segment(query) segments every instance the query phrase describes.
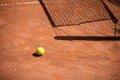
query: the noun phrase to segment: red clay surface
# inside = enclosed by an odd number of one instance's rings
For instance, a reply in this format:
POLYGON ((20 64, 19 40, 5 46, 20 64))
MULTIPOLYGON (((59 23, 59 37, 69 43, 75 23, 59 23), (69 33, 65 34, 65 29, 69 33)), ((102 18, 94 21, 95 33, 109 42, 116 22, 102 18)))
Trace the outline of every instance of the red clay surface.
MULTIPOLYGON (((114 24, 110 20, 85 24, 80 25, 76 26, 70 26, 60 27, 55 30, 52 27, 41 5, 39 4, 33 4, 35 5, 31 5, 9 6, 0 6, 0 80, 120 80, 120 41, 104 41, 74 40, 71 41, 67 40, 55 40, 54 37, 58 35, 67 35, 92 36, 113 36, 114 28, 114 24), (45 55, 38 57, 33 56, 33 52, 34 54, 37 47, 38 47, 40 46, 44 47, 46 51, 45 55)), ((118 19, 120 20, 120 8, 105 0, 105 1, 110 8, 118 19)), ((21 2, 18 0, 1 0, 0 3, 13 2, 17 2, 17 1, 21 2)), ((116 36, 120 36, 119 32, 116 36)), ((23 1, 29 1, 27 0, 20 0, 23 1)), ((30 1, 34 1, 36 0, 32 0, 30 1)))

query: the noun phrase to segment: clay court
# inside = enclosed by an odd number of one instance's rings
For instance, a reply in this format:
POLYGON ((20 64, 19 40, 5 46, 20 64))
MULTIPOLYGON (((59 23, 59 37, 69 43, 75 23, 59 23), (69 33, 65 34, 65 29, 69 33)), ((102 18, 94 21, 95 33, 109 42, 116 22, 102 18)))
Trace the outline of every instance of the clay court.
MULTIPOLYGON (((107 20, 91 22, 78 25, 65 25, 58 27, 54 28, 45 12, 45 11, 39 0, 0 0, 0 55, 0 80, 120 80, 120 33, 118 32, 114 33, 115 24, 111 21, 113 20, 107 20), (42 56, 38 56, 34 55, 36 51, 36 48, 41 46, 45 48, 46 53, 42 56), (26 4, 21 4, 19 3, 29 2, 36 2, 33 4, 34 3, 26 4)), ((120 27, 120 6, 118 6, 112 3, 107 0, 104 0, 105 3, 113 13, 119 21, 118 22, 118 26, 116 27, 120 27)))

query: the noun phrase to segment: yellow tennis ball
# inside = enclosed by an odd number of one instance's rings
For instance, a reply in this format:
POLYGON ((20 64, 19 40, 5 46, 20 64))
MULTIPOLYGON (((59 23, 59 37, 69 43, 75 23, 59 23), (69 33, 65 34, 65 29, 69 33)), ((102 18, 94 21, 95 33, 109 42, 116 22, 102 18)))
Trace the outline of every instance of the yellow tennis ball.
POLYGON ((42 47, 38 47, 36 51, 37 55, 43 55, 45 53, 45 49, 42 47))

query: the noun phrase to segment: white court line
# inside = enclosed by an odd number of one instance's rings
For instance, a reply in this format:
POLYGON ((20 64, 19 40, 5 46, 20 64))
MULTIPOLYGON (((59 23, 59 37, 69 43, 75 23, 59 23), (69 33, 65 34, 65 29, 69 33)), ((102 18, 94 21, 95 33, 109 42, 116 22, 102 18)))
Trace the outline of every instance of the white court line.
POLYGON ((0 6, 10 6, 17 5, 21 5, 34 4, 39 4, 41 2, 37 1, 33 1, 35 2, 22 2, 10 3, 1 3, 0 6))

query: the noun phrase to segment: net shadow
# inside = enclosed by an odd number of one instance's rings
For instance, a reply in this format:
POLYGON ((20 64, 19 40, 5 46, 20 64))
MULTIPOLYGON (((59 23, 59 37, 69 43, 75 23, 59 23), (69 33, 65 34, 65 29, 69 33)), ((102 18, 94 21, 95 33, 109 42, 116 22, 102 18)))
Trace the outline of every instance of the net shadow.
POLYGON ((107 0, 109 1, 117 6, 119 6, 120 8, 120 0, 107 0))
POLYGON ((57 40, 78 40, 91 41, 120 41, 120 37, 118 36, 119 37, 115 36, 117 37, 113 36, 55 36, 54 38, 57 40))
POLYGON ((103 1, 104 0, 39 0, 46 14, 47 15, 50 22, 53 27, 67 26, 74 25, 79 25, 85 23, 100 21, 105 20, 113 20, 114 23, 117 23, 117 19, 116 18, 107 6, 103 1))

